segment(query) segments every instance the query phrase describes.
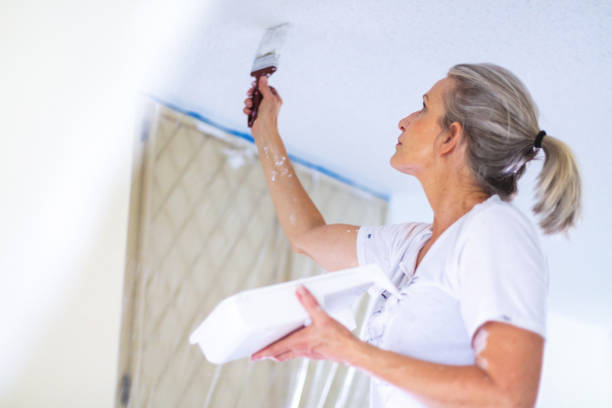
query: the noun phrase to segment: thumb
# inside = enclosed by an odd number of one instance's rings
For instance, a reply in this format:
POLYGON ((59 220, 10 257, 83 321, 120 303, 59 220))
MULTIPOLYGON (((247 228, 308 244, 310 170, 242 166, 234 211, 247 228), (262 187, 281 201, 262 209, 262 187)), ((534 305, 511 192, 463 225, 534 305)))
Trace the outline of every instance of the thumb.
POLYGON ((259 78, 258 88, 259 90, 262 94, 264 98, 270 95, 271 95, 272 91, 268 85, 268 80, 267 76, 263 75, 259 78))
POLYGON ((328 317, 327 313, 324 311, 316 299, 311 293, 305 286, 301 285, 297 288, 296 293, 298 299, 309 315, 312 322, 318 322, 324 320, 328 317))

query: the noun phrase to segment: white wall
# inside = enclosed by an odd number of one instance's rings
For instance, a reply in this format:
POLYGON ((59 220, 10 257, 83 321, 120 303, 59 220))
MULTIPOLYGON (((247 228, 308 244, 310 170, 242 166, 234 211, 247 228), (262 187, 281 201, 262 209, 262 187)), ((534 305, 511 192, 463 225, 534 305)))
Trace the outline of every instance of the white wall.
POLYGON ((189 13, 189 4, 176 8, 176 3, 131 1, 4 1, 0 18, 0 36, 2 55, 0 82, 2 122, 0 161, 0 323, 0 407, 110 407, 114 398, 130 184, 132 144, 135 128, 138 86, 163 71, 158 54, 179 37, 181 21, 202 13, 189 13))
MULTIPOLYGON (((55 3, 47 5, 16 2, 2 13, 3 41, 8 43, 7 65, 3 62, 2 106, 4 130, 0 176, 2 180, 1 290, 0 406, 20 407, 43 406, 111 406, 115 373, 129 183, 132 128, 128 112, 113 107, 113 98, 126 95, 121 87, 122 53, 96 32, 117 38, 126 26, 106 27, 104 19, 90 16, 89 11, 55 3), (81 35, 73 36, 75 28, 81 35)), ((91 12, 112 12, 93 8, 91 12)))
MULTIPOLYGON (((583 257, 583 253, 571 242, 566 242, 541 235, 550 266, 551 280, 548 306, 547 337, 545 349, 543 370, 537 407, 612 407, 612 328, 609 321, 612 301, 602 305, 587 304, 589 300, 573 290, 576 278, 580 271, 567 270, 573 263, 573 259, 583 257), (601 310, 591 309, 599 305, 601 310)), ((414 178, 406 176, 406 192, 392 195, 386 225, 410 221, 432 222, 433 214, 420 185, 414 178)), ((519 194, 515 200, 515 204, 534 221, 533 217, 529 211, 529 198, 533 185, 533 177, 539 170, 539 165, 529 166, 525 178, 519 182, 519 194)), ((592 260, 592 266, 602 271, 609 270, 604 253, 592 260)), ((595 220, 587 217, 585 223, 579 227, 575 235, 587 235, 584 230, 597 227, 595 220)), ((594 275, 594 271, 585 269, 582 273, 594 275)), ((591 279, 588 285, 597 285, 591 279)))

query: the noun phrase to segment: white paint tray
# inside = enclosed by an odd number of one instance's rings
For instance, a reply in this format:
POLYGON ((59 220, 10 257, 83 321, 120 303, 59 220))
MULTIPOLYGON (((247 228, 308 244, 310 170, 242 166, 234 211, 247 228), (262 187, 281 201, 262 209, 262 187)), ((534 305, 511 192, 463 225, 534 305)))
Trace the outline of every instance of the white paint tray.
POLYGON ((300 284, 304 285, 315 297, 326 312, 350 330, 355 330, 354 309, 364 292, 369 289, 385 289, 397 295, 397 289, 377 264, 371 264, 282 283, 244 291, 233 295, 220 302, 209 315, 190 336, 190 344, 198 343, 206 358, 212 363, 219 364, 246 357, 279 339, 303 325, 308 324, 309 316, 297 298, 295 291, 300 284))

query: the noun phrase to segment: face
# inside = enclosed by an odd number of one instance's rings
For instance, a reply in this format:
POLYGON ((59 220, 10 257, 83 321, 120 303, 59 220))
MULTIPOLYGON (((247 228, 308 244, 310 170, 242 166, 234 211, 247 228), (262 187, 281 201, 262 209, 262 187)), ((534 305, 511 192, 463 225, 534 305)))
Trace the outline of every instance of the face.
POLYGON ((443 94, 453 86, 452 79, 447 77, 435 83, 422 99, 422 109, 400 120, 398 126, 401 131, 394 153, 390 160, 391 166, 401 172, 416 175, 432 165, 434 158, 434 140, 443 131, 438 122, 444 113, 443 94))

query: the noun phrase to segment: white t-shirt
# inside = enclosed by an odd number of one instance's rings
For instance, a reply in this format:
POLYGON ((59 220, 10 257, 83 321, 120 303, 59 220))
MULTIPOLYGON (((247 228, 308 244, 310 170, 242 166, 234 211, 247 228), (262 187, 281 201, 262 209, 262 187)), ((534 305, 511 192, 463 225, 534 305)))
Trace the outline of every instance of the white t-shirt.
MULTIPOLYGON (((422 360, 451 365, 471 365, 475 363, 471 341, 479 326, 490 320, 505 322, 546 336, 547 297, 549 285, 548 260, 542 250, 540 239, 533 224, 514 204, 503 201, 498 195, 493 195, 485 201, 477 204, 442 233, 429 249, 415 273, 414 268, 419 251, 432 234, 430 223, 415 222, 384 226, 361 226, 357 239, 357 257, 360 265, 376 263, 385 271, 401 292, 397 297, 382 289, 367 323, 365 341, 381 348, 422 360)), ((370 391, 370 404, 371 408, 388 407, 419 407, 424 406, 409 393, 376 377, 372 377, 370 391)))

